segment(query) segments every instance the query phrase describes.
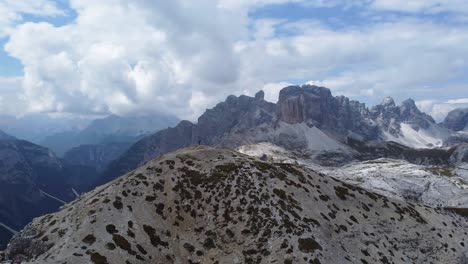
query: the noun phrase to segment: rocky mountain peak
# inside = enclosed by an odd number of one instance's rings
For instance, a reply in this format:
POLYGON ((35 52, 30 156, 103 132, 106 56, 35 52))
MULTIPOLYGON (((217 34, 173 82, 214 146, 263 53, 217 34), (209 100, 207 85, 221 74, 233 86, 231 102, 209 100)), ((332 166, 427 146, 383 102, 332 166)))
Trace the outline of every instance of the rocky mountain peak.
POLYGON ((382 128, 384 132, 388 133, 393 136, 399 137, 401 133, 401 123, 409 124, 415 130, 424 129, 428 129, 431 125, 436 124, 432 117, 420 111, 416 105, 415 101, 412 99, 408 99, 404 101, 398 106, 396 106, 394 100, 387 96, 382 103, 371 108, 370 113, 371 118, 382 128))
POLYGON ((420 128, 426 129, 428 128, 433 124, 435 124, 435 120, 430 116, 424 113, 422 113, 416 105, 415 101, 412 99, 408 99, 404 101, 403 101, 400 107, 400 116, 403 122, 405 122, 412 125, 416 130, 420 128))
POLYGON ((467 220, 450 212, 391 199, 296 165, 265 162, 233 151, 197 146, 167 154, 110 183, 82 196, 56 213, 37 218, 14 238, 5 252, 5 258, 14 262, 51 263, 92 263, 96 264, 155 263, 342 263, 358 258, 361 263, 408 263, 423 259, 429 263, 463 263, 466 259, 467 220), (392 244, 392 251, 382 250, 392 244))
POLYGON ((454 131, 461 131, 467 128, 468 128, 468 108, 460 108, 454 110, 450 112, 449 113, 443 122, 443 125, 448 128, 454 131))
POLYGON ((255 95, 255 99, 260 100, 264 100, 265 94, 263 90, 258 91, 255 95))
POLYGON ((409 98, 402 102, 400 106, 401 112, 410 111, 415 114, 419 114, 421 113, 417 106, 416 105, 415 101, 413 99, 409 98))
POLYGON ((305 85, 301 86, 289 86, 280 91, 279 101, 277 105, 279 120, 290 124, 303 123, 303 122, 333 134, 338 137, 345 137, 354 134, 362 136, 363 138, 372 139, 376 138, 376 128, 367 120, 368 112, 365 105, 343 96, 333 97, 330 90, 327 88, 310 85, 305 85))
POLYGON ((394 99, 391 97, 388 97, 384 98, 380 105, 381 105, 386 108, 393 107, 397 106, 396 105, 394 99))

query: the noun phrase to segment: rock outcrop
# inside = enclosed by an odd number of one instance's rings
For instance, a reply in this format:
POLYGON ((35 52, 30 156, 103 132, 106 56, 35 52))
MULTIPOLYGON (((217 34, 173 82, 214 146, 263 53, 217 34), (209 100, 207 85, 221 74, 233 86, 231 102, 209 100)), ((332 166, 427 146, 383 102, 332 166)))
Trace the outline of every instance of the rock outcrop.
POLYGON ((349 98, 343 96, 333 97, 329 89, 322 87, 307 85, 301 86, 292 86, 282 89, 279 96, 279 101, 277 105, 279 120, 291 124, 301 123, 303 122, 317 127, 322 130, 342 138, 352 135, 357 135, 368 140, 377 139, 378 135, 378 129, 368 118, 368 111, 364 104, 355 101, 349 100, 349 98))
POLYGON ((461 131, 467 128, 468 128, 468 108, 461 109, 460 107, 460 109, 456 109, 450 112, 449 113, 442 124, 446 127, 454 131, 461 131))
POLYGON ((60 212, 36 219, 14 238, 5 252, 6 260, 34 263, 97 263, 101 264, 148 263, 345 263, 463 263, 468 260, 465 253, 468 245, 466 230, 468 226, 466 219, 451 212, 390 199, 304 168, 289 164, 275 164, 252 158, 236 152, 205 147, 194 147, 167 154, 122 177, 83 196, 78 200, 65 206, 60 212))

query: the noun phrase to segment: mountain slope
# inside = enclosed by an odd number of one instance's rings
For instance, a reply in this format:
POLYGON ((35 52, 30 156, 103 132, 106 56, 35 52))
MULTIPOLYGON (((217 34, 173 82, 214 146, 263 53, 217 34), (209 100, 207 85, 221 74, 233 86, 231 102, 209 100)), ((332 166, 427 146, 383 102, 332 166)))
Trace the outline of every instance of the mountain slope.
MULTIPOLYGON (((458 146, 449 150, 431 149, 426 150, 400 149, 404 146, 388 143, 387 149, 384 145, 370 147, 375 152, 366 154, 361 152, 360 154, 370 156, 362 161, 354 161, 341 166, 320 166, 315 159, 301 153, 287 150, 269 143, 262 143, 249 145, 238 148, 239 152, 255 157, 275 162, 294 164, 299 164, 352 184, 383 195, 389 197, 434 207, 451 207, 468 208, 468 144, 458 146), (396 155, 391 152, 399 152, 402 156, 396 155), (392 158, 379 158, 379 156, 387 156, 392 158), (388 152, 383 155, 382 152, 388 152)), ((327 161, 332 157, 326 157, 327 161)), ((365 152, 366 148, 361 148, 365 152)))
POLYGON ((87 127, 82 130, 70 131, 63 132, 49 136, 41 143, 45 146, 49 147, 61 157, 69 150, 80 145, 93 145, 111 143, 133 143, 143 136, 174 125, 180 120, 174 116, 159 114, 150 116, 138 116, 124 117, 113 115, 101 119, 97 119, 91 122, 87 127))
POLYGON ((225 101, 218 104, 212 109, 208 109, 204 114, 199 117, 197 125, 187 121, 182 121, 175 127, 162 130, 135 143, 120 157, 112 162, 109 166, 103 173, 103 177, 100 183, 105 183, 136 168, 145 162, 164 154, 182 148, 198 144, 210 145, 233 146, 243 145, 262 140, 266 130, 275 122, 275 105, 264 100, 263 96, 263 92, 259 92, 255 97, 241 96, 229 96, 225 101), (259 135, 261 139, 256 139, 259 135))
MULTIPOLYGON (((47 149, 25 141, 15 140, 10 140, 6 141, 0 141, 0 222, 14 229, 20 229, 29 222, 32 218, 57 209, 61 204, 46 197, 40 190, 60 196, 64 200, 63 186, 65 186, 65 179, 59 176, 62 168, 59 160, 47 149)), ((7 241, 11 238, 12 234, 0 227, 3 231, 0 234, 0 248, 4 248, 7 241)))
POLYGON ((268 163, 231 151, 202 147, 195 147, 168 154, 122 177, 83 196, 78 200, 65 206, 60 212, 36 219, 14 238, 5 253, 7 259, 18 261, 27 260, 31 263, 177 263, 439 263, 464 263, 468 260, 466 254, 468 224, 466 219, 444 210, 438 210, 390 199, 344 183, 333 178, 293 165, 268 163))
POLYGON ((15 140, 16 138, 8 134, 1 130, 0 131, 0 140, 15 140))
POLYGON ((101 171, 106 168, 109 163, 117 158, 122 154, 132 145, 128 142, 117 142, 115 143, 106 143, 94 145, 81 145, 77 147, 73 148, 65 153, 63 159, 66 164, 73 165, 80 165, 89 167, 96 168, 97 171, 101 171))
MULTIPOLYGON (((22 140, 0 140, 0 223, 5 225, 15 230, 21 229, 35 217, 57 210, 64 203, 61 201, 70 201, 76 197, 72 190, 73 187, 78 192, 89 190, 91 184, 95 183, 97 176, 97 172, 91 168, 82 166, 72 166, 66 165, 47 148, 22 140)), ((0 249, 5 247, 12 234, 3 227, 0 227, 0 249)))

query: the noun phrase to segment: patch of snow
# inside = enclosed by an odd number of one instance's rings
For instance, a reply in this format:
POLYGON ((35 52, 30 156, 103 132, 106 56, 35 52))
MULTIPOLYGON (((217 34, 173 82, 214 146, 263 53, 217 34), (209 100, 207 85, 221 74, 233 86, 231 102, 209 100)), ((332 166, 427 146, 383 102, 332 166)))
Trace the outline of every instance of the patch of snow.
POLYGON ((242 146, 237 149, 238 152, 245 154, 252 157, 261 158, 265 155, 271 160, 275 162, 284 163, 294 163, 295 159, 293 154, 287 150, 283 148, 267 142, 264 142, 259 144, 242 146))
POLYGON ((289 124, 282 122, 279 127, 275 132, 279 134, 285 134, 292 135, 304 141, 308 150, 315 151, 324 151, 341 150, 345 150, 348 148, 336 140, 332 138, 316 127, 308 127, 305 123, 293 124, 289 124))
POLYGON ((291 163, 296 163, 346 182, 375 192, 388 197, 415 202, 434 207, 468 207, 468 164, 464 163, 454 167, 433 167, 413 164, 403 160, 389 159, 385 158, 360 162, 356 162, 340 167, 327 167, 318 165, 306 156, 302 156, 298 153, 287 150, 270 143, 261 143, 241 147, 237 150, 245 154, 256 157, 261 157, 265 154, 272 162, 291 163))
POLYGON ((448 138, 450 134, 448 130, 435 125, 433 125, 427 129, 419 129, 418 131, 412 128, 410 124, 401 123, 401 136, 396 137, 384 131, 385 141, 393 141, 409 147, 416 148, 429 148, 442 147, 444 140, 448 138))

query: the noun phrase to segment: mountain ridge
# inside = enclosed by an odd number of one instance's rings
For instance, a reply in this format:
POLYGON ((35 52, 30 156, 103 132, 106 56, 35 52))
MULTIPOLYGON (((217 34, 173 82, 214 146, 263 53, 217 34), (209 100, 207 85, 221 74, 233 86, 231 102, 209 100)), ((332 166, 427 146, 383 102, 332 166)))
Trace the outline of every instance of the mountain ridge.
POLYGON ((409 99, 396 106, 393 99, 387 98, 383 103, 369 109, 365 105, 342 96, 334 97, 328 88, 309 85, 284 87, 280 92, 278 103, 271 103, 264 100, 264 94, 262 90, 253 97, 245 96, 231 96, 200 116, 197 123, 183 121, 173 128, 156 133, 137 142, 119 158, 111 163, 104 172, 102 183, 110 180, 137 167, 150 159, 179 148, 201 143, 208 145, 235 148, 240 146, 262 142, 269 142, 287 148, 301 148, 309 152, 327 151, 312 141, 311 137, 322 138, 322 142, 329 142, 330 150, 340 149, 346 155, 345 160, 353 159, 353 150, 347 144, 349 138, 369 142, 379 142, 392 141, 418 148, 431 148, 442 147, 448 135, 448 130, 435 122, 433 118, 419 110, 413 100, 409 99))
POLYGON ((180 120, 172 115, 159 114, 149 116, 137 116, 125 117, 114 115, 110 115, 104 118, 94 120, 84 128, 80 130, 66 131, 49 136, 43 140, 41 144, 50 148, 58 155, 62 157, 68 151, 73 148, 83 145, 96 145, 110 143, 133 143, 138 140, 147 135, 176 124, 180 120))
POLYGON ((169 153, 147 163, 136 170, 84 195, 78 200, 67 205, 59 212, 36 219, 14 238, 5 252, 5 259, 35 263, 126 263, 333 263, 353 262, 372 263, 403 263, 419 261, 438 263, 462 263, 467 260, 465 252, 467 220, 447 210, 430 208, 415 204, 394 200, 342 182, 336 179, 296 165, 270 163, 233 151, 201 146, 196 146, 169 153))

